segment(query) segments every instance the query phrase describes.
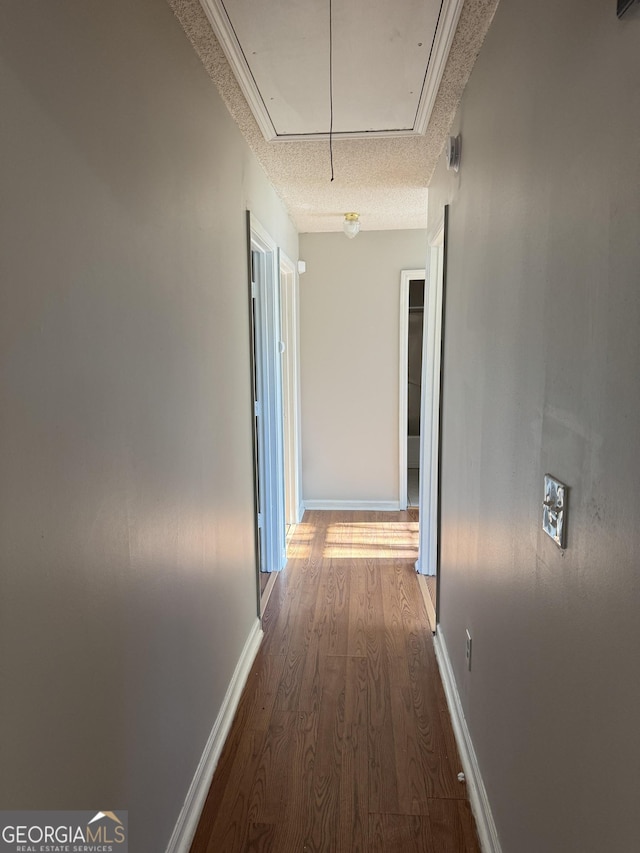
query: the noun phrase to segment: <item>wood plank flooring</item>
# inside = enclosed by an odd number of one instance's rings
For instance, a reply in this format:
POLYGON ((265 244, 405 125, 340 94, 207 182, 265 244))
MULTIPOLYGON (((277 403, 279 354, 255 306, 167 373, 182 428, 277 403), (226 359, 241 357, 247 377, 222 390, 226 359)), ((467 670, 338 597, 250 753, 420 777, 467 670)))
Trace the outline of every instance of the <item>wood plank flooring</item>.
POLYGON ((414 564, 417 545, 417 510, 396 513, 308 512, 289 542, 289 562, 275 583, 263 617, 265 637, 242 696, 228 740, 222 752, 190 853, 243 853, 247 851, 330 853, 480 853, 465 784, 456 778, 461 769, 414 564))

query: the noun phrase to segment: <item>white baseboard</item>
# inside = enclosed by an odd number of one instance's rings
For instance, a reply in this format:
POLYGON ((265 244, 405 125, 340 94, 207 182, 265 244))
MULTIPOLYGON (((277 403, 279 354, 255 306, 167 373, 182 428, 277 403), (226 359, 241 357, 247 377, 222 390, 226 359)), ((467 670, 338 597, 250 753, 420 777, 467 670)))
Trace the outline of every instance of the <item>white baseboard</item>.
POLYGON ((305 508, 309 510, 329 510, 338 511, 342 510, 349 511, 396 511, 400 510, 400 505, 399 501, 370 501, 348 500, 305 500, 305 508))
POLYGON ((474 815, 481 847, 483 853, 501 853, 501 848, 486 791, 469 731, 466 722, 447 648, 443 635, 438 626, 434 641, 436 655, 441 675, 467 785, 471 807, 474 815))
POLYGON ((189 853, 190 848, 221 752, 230 729, 239 701, 243 689, 262 640, 262 632, 260 620, 256 619, 246 642, 226 693, 219 713, 216 719, 190 786, 183 806, 165 853, 189 853))

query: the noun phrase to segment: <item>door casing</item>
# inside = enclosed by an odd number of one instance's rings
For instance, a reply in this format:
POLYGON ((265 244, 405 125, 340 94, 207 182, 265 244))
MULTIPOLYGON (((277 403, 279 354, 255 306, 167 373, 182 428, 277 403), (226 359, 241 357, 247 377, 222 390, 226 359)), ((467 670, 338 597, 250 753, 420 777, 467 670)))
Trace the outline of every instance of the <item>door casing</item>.
POLYGON ((258 569, 264 573, 281 570, 286 562, 285 531, 283 417, 280 322, 280 264, 278 247, 256 218, 249 213, 249 226, 252 274, 252 292, 254 325, 255 389, 254 409, 256 428, 256 536, 258 544, 258 569))
POLYGON ((443 218, 429 236, 425 291, 425 332, 423 342, 421 422, 420 463, 420 487, 419 508, 420 520, 419 553, 415 570, 426 575, 437 575, 438 549, 438 524, 440 408, 443 292, 444 282, 444 252, 445 224, 443 218))
POLYGON ((288 526, 301 522, 303 512, 301 484, 300 480, 301 460, 300 425, 301 419, 299 385, 299 282, 297 268, 284 252, 280 251, 281 334, 283 343, 282 363, 284 441, 285 495, 285 521, 288 526))

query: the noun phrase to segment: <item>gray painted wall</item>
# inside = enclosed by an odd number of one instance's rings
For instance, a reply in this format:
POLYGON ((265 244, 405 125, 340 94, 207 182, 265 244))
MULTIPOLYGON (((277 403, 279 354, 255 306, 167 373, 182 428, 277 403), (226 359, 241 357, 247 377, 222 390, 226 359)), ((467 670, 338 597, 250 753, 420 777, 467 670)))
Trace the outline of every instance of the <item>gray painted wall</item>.
POLYGON ((300 280, 300 309, 303 500, 398 502, 399 492, 399 343, 400 277, 402 269, 424 269, 427 254, 426 231, 419 229, 361 233, 351 241, 341 233, 301 234, 299 250, 308 268, 300 280))
POLYGON ((588 0, 503 0, 471 77, 453 130, 462 132, 462 167, 457 176, 440 164, 430 190, 430 229, 439 221, 444 202, 450 202, 444 396, 441 624, 505 853, 619 853, 640 848, 637 799, 640 788, 640 530, 640 458, 638 447, 640 404, 640 20, 617 22, 614 4, 588 0), (563 555, 540 530, 543 474, 551 472, 571 487, 567 551, 563 555), (465 671, 465 627, 473 634, 473 670, 465 671))
POLYGON ((244 644, 256 618, 245 215, 248 206, 294 260, 298 236, 164 0, 91 2, 3 0, 0 9, 0 155, 3 171, 0 212, 0 802, 2 808, 128 809, 134 853, 158 853, 165 847, 244 644))

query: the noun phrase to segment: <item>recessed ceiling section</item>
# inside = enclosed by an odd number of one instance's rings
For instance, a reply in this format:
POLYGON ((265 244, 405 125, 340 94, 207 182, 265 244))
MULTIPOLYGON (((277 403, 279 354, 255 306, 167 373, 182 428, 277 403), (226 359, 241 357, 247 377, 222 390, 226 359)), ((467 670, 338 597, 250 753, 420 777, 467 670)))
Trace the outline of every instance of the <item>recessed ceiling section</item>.
POLYGON ((331 0, 331 40, 330 36, 329 0, 274 0, 257 15, 255 0, 200 0, 266 140, 290 140, 327 137, 330 125, 330 49, 332 45, 333 85, 333 133, 339 137, 403 136, 421 134, 425 131, 462 6, 461 0, 331 0))

